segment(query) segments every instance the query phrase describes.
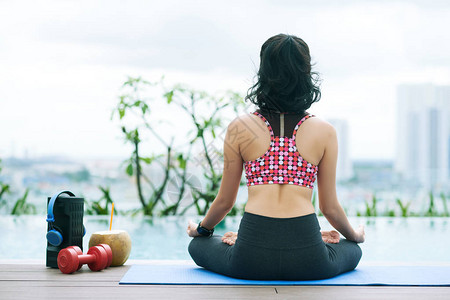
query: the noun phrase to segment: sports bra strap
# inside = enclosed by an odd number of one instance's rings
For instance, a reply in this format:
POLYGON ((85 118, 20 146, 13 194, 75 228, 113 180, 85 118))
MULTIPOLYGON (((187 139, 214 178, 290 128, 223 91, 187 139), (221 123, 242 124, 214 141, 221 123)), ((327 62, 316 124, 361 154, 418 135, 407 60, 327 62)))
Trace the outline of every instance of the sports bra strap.
POLYGON ((256 111, 255 111, 252 113, 260 117, 265 123, 268 128, 269 132, 270 132, 271 140, 273 139, 274 135, 274 133, 272 127, 266 118, 261 114, 256 111))
POLYGON ((295 139, 296 135, 297 132, 300 127, 304 121, 312 117, 315 117, 315 115, 310 115, 308 114, 306 115, 298 122, 293 131, 293 133, 292 138, 295 139))

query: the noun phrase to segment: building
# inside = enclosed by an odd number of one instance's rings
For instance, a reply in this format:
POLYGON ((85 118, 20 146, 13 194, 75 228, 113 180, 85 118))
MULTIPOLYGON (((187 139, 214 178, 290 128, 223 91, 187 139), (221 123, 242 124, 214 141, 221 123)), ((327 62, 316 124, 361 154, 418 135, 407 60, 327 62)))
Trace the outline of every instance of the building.
POLYGON ((449 120, 450 116, 450 86, 437 86, 430 84, 422 84, 418 85, 400 85, 397 89, 397 141, 395 169, 404 179, 411 180, 429 188, 447 186, 450 182, 450 124, 449 120))
POLYGON ((336 177, 337 181, 343 181, 348 180, 352 178, 354 174, 352 161, 350 157, 349 150, 349 127, 347 121, 342 119, 329 119, 328 122, 336 129, 338 141, 338 157, 336 177))

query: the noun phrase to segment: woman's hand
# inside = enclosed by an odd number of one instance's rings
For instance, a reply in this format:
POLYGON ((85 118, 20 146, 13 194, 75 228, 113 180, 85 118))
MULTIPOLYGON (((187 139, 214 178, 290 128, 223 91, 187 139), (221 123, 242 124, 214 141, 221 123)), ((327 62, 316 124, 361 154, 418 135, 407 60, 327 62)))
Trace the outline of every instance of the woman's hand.
POLYGON ((321 231, 322 239, 325 243, 339 243, 340 239, 340 235, 337 231, 333 230, 331 231, 321 231))
POLYGON ((355 237, 354 242, 359 243, 363 243, 365 240, 365 236, 364 225, 361 224, 357 230, 355 230, 355 237))
POLYGON ((198 224, 195 223, 191 220, 189 220, 187 230, 187 234, 191 237, 195 237, 200 236, 200 235, 197 230, 198 224))
POLYGON ((234 245, 237 238, 237 232, 230 232, 232 231, 225 233, 222 238, 222 242, 227 244, 230 245, 234 245))

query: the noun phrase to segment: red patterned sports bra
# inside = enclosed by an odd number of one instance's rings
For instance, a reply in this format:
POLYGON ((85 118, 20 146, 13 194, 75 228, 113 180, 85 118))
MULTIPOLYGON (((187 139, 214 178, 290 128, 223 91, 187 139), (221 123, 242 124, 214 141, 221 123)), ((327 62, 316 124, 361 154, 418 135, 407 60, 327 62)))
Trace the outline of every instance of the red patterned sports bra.
POLYGON ((270 132, 270 148, 260 157, 255 160, 244 162, 245 172, 247 179, 247 186, 265 184, 293 184, 310 188, 314 188, 314 183, 317 177, 318 166, 308 162, 299 153, 295 144, 296 132, 303 122, 309 118, 315 116, 311 115, 306 115, 298 122, 293 131, 292 137, 282 136, 275 136, 271 126, 265 117, 256 111, 252 113, 257 115, 265 122, 270 132))

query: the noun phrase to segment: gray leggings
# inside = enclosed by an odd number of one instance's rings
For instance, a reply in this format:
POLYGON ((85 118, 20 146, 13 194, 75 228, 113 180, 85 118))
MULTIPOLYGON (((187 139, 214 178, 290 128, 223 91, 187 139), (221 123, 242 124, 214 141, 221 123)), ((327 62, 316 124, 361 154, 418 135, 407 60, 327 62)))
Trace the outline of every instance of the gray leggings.
POLYGON ((362 252, 359 246, 354 242, 342 238, 338 244, 328 244, 323 242, 317 217, 315 213, 303 216, 291 218, 273 218, 245 212, 240 224, 238 232, 238 237, 235 244, 231 246, 221 241, 221 236, 215 235, 208 237, 196 237, 190 242, 188 250, 192 258, 197 265, 214 272, 237 278, 261 280, 309 280, 330 278, 342 273, 355 269, 361 258, 362 252))

